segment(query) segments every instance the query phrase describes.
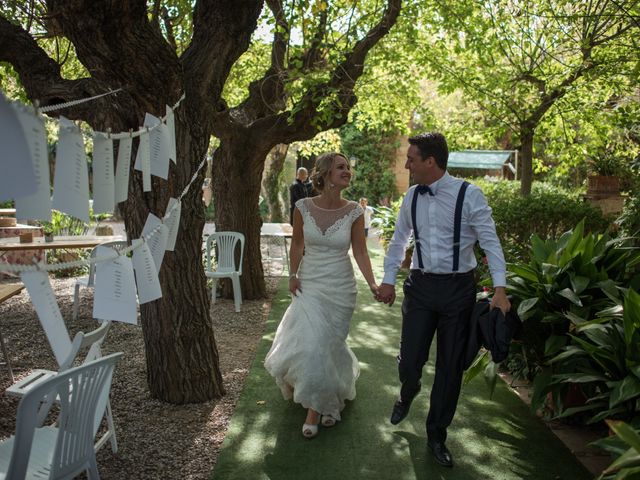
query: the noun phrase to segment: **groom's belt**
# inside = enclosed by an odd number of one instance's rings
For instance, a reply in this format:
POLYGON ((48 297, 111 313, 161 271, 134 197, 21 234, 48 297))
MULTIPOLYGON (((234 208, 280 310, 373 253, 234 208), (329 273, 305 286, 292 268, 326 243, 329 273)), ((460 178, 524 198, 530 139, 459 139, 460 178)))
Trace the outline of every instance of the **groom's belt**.
POLYGON ((409 274, 416 276, 428 277, 439 278, 447 278, 462 277, 471 276, 475 274, 475 268, 467 272, 436 273, 428 272, 418 269, 411 269, 409 274))

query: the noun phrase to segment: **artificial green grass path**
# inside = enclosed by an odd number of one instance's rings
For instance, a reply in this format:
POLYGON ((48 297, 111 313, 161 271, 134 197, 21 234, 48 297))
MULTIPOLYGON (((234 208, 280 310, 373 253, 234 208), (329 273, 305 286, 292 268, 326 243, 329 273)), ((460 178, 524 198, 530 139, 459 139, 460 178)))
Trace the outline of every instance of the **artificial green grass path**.
MULTIPOLYGON (((349 343, 360 362, 361 374, 357 382, 357 398, 344 409, 342 421, 330 429, 321 427, 317 437, 309 441, 302 436, 301 429, 306 413, 300 405, 284 401, 278 387, 262 365, 277 326, 290 301, 285 280, 281 283, 250 373, 230 424, 213 476, 215 480, 242 479, 324 479, 443 479, 458 480, 503 479, 578 480, 591 478, 569 451, 502 382, 498 384, 492 401, 482 379, 478 377, 463 389, 455 418, 449 430, 448 446, 454 458, 454 469, 447 469, 436 464, 426 447, 425 423, 430 387, 433 379, 433 364, 429 361, 423 376, 423 389, 413 403, 409 416, 397 426, 390 425, 388 419, 399 388, 396 359, 401 321, 400 297, 391 308, 373 301, 365 282, 360 277, 358 302, 351 326, 349 343)), ((377 280, 382 280, 382 250, 369 245, 377 280)), ((435 343, 431 353, 434 359, 435 343)))

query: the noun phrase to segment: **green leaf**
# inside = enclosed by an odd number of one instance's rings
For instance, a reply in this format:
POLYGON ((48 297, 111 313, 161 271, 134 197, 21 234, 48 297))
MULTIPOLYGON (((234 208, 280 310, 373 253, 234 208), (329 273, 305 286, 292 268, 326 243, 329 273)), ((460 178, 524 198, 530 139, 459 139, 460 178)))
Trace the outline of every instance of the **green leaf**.
POLYGON ((588 355, 584 350, 574 346, 569 346, 561 353, 546 362, 550 365, 559 361, 564 360, 571 357, 586 356, 588 355))
POLYGON ((471 365, 466 371, 464 375, 463 382, 466 385, 474 378, 482 372, 490 361, 489 351, 484 351, 480 352, 471 365))
POLYGON ((553 383, 577 383, 604 382, 608 380, 604 375, 573 373, 567 373, 565 374, 559 374, 553 375, 553 383))
POLYGON ((531 410, 534 412, 543 407, 546 400, 546 397, 551 388, 552 378, 552 368, 544 368, 541 372, 536 375, 533 381, 533 393, 531 399, 531 410))
POLYGON ((640 396, 640 380, 633 375, 629 375, 621 381, 617 382, 611 393, 609 404, 609 408, 612 408, 621 403, 636 397, 640 396))
POLYGON ((624 304, 624 325, 625 341, 627 345, 630 345, 635 331, 640 327, 640 294, 637 294, 633 289, 629 289, 625 297, 624 304))
POLYGON ((606 422, 611 429, 624 441, 631 447, 636 450, 636 453, 640 454, 640 433, 634 430, 634 428, 624 422, 615 420, 607 420, 606 422))
MULTIPOLYGON (((622 468, 634 467, 640 465, 640 453, 632 448, 629 449, 629 450, 615 460, 602 474, 612 473, 622 468)), ((615 477, 618 478, 625 478, 623 477, 615 477)))
POLYGON ((566 298, 576 305, 580 306, 584 306, 583 305, 579 296, 572 290, 568 288, 565 288, 565 289, 558 291, 557 294, 565 298, 566 298))
POLYGON ((520 318, 524 320, 526 318, 525 314, 535 306, 539 300, 539 299, 540 298, 537 297, 533 298, 529 298, 524 300, 520 303, 518 307, 517 312, 520 317, 520 318))
POLYGON ((489 388, 490 394, 490 398, 492 398, 495 388, 498 375, 497 376, 497 371, 498 367, 496 363, 492 361, 489 361, 484 370, 484 378, 486 383, 489 388))
POLYGON ((549 254, 548 249, 544 241, 540 239, 541 238, 534 234, 531 238, 531 247, 532 255, 535 260, 540 263, 545 262, 549 254))
POLYGON ((509 267, 509 271, 525 279, 535 283, 539 282, 538 276, 536 271, 525 265, 517 265, 511 264, 509 267))
POLYGON ((563 418, 571 416, 577 413, 594 410, 598 410, 604 406, 603 404, 589 404, 578 407, 573 407, 565 409, 562 413, 553 418, 563 418))
POLYGON ((550 356, 555 355, 560 349, 566 345, 567 341, 567 337, 563 335, 552 335, 545 341, 545 347, 544 356, 550 356))
POLYGON ((576 294, 582 293, 587 287, 590 283, 591 280, 587 277, 582 276, 578 275, 570 275, 570 279, 572 287, 576 294))
POLYGON ((618 414, 626 412, 626 408, 620 406, 613 409, 605 410, 599 413, 588 420, 587 424, 595 424, 602 421, 613 417, 618 414))

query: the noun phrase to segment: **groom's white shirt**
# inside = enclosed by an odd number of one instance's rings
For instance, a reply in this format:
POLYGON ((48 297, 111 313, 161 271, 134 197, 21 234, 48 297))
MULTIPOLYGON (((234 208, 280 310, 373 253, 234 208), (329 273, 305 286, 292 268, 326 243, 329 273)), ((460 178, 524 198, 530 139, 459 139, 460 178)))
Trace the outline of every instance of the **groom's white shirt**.
MULTIPOLYGON (((416 220, 423 263, 423 271, 433 273, 452 273, 454 214, 458 193, 463 180, 452 176, 446 173, 437 181, 429 185, 434 195, 415 193, 416 186, 412 186, 405 196, 396 222, 395 231, 385 256, 384 267, 385 272, 382 283, 395 285, 396 276, 408 245, 413 229, 411 214, 411 205, 414 195, 418 195, 416 210, 416 220)), ((470 184, 466 192, 463 206, 460 244, 459 272, 466 272, 475 268, 477 264, 473 250, 475 242, 479 242, 487 257, 494 287, 506 286, 506 265, 501 245, 496 233, 495 224, 491 215, 492 211, 479 187, 470 184)), ((417 251, 414 247, 410 269, 419 269, 417 251)))

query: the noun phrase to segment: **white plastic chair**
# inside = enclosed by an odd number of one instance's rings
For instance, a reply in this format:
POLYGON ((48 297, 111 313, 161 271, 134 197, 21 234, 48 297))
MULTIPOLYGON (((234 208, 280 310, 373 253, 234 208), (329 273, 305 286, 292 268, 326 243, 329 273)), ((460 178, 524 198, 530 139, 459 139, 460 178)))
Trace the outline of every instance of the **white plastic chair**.
POLYGON ((245 238, 243 234, 239 232, 215 232, 208 237, 206 243, 206 256, 205 275, 209 278, 213 279, 212 294, 212 304, 215 304, 216 298, 216 287, 217 279, 222 278, 230 278, 232 282, 234 295, 235 311, 240 313, 240 306, 242 302, 242 296, 240 284, 240 276, 242 272, 243 257, 245 238), (211 250, 217 247, 217 268, 214 270, 212 266, 212 260, 211 250), (236 263, 236 256, 235 254, 238 243, 240 243, 240 248, 239 263, 236 263))
POLYGON ((99 480, 99 476, 93 444, 93 422, 103 391, 109 391, 115 365, 123 353, 113 354, 71 369, 49 378, 26 393, 18 407, 15 436, 0 442, 0 478, 12 480, 37 478, 60 479, 71 479, 86 470, 89 479, 99 480), (60 413, 55 425, 42 426, 54 398, 58 399, 60 406, 60 413))
MULTIPOLYGON (((94 286, 95 274, 95 263, 90 263, 89 270, 89 275, 77 278, 74 289, 73 312, 73 319, 77 319, 79 311, 79 291, 81 286, 91 288, 94 286)), ((93 248, 90 255, 90 258, 95 258, 98 246, 107 247, 127 247, 128 245, 127 240, 117 240, 113 241, 105 242, 93 248)))
MULTIPOLYGON (((100 327, 88 333, 78 332, 72 342, 70 351, 65 360, 60 363, 59 372, 64 372, 72 367, 80 352, 88 348, 83 364, 93 361, 101 357, 101 347, 112 322, 103 322, 100 327)), ((105 416, 107 421, 107 430, 98 440, 95 444, 96 452, 109 440, 113 452, 117 453, 117 442, 114 423, 109 398, 108 388, 101 396, 99 405, 94 422, 94 438, 105 416)), ((42 383, 57 375, 56 371, 41 369, 37 369, 5 390, 7 396, 22 397, 42 383)))

